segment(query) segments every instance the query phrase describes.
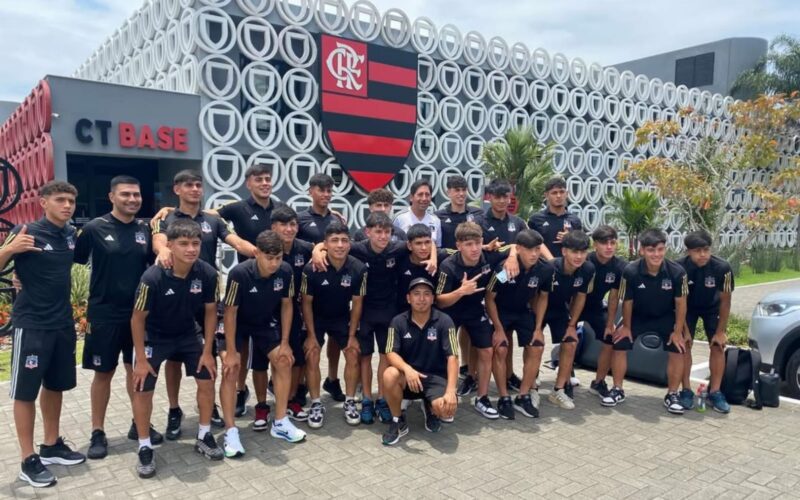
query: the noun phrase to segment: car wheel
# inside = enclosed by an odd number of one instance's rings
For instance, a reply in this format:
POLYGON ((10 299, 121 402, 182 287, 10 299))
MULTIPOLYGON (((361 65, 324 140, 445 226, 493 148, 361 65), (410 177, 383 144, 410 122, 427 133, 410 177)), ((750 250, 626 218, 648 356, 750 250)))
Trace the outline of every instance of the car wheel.
POLYGON ((786 368, 786 380, 789 396, 793 398, 800 398, 800 348, 792 354, 787 363, 786 368))

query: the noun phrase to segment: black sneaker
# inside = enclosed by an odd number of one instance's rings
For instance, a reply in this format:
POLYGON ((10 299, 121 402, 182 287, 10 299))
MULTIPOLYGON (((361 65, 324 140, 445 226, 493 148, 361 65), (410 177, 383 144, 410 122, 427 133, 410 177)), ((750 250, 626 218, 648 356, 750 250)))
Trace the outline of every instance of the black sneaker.
POLYGON ((246 384, 244 388, 245 389, 237 391, 236 403, 235 414, 236 417, 240 417, 244 416, 247 412, 247 408, 246 404, 249 399, 250 395, 249 389, 246 384))
POLYGON ((21 469, 18 478, 26 482, 33 487, 38 488, 42 488, 52 486, 57 483, 57 479, 44 465, 37 454, 32 454, 21 463, 21 469))
POLYGON ((539 411, 533 403, 531 396, 528 394, 520 395, 515 397, 513 404, 514 409, 520 412, 524 415, 530 418, 539 418, 539 411))
POLYGON ((181 434, 181 426, 183 415, 182 409, 178 408, 169 408, 167 428, 165 434, 166 439, 174 441, 180 438, 181 434))
POLYGON ((572 399, 574 399, 574 389, 573 385, 569 382, 567 382, 564 387, 564 391, 568 397, 569 396, 572 399))
POLYGON ((610 407, 616 406, 617 403, 611 395, 611 391, 609 389, 604 379, 600 381, 591 381, 589 391, 592 394, 597 395, 600 400, 600 404, 603 406, 610 407))
MULTIPOLYGON (((152 445, 155 447, 163 443, 164 436, 156 430, 151 424, 149 431, 149 437, 152 445)), ((132 421, 127 437, 129 440, 138 441, 138 432, 134 422, 132 421)))
POLYGON ((481 397, 476 397, 474 401, 474 407, 476 411, 485 417, 489 419, 495 419, 499 418, 499 415, 497 409, 495 409, 490 400, 488 396, 489 395, 485 395, 481 397))
POLYGON ((108 453, 108 442, 104 431, 100 429, 96 429, 91 432, 90 444, 87 453, 87 457, 90 459, 102 459, 106 457, 108 453))
POLYGON ((86 459, 85 455, 79 452, 72 450, 65 442, 63 437, 59 437, 54 444, 49 446, 41 443, 39 455, 41 462, 45 465, 55 464, 71 466, 83 463, 86 459))
POLYGON ((614 400, 616 404, 620 404, 624 402, 626 398, 625 393, 623 389, 615 386, 611 389, 609 393, 610 397, 614 400))
POLYGON ((138 461, 136 469, 140 478, 152 478, 156 473, 156 463, 153 449, 143 445, 138 452, 138 461))
POLYGON ((196 439, 195 450, 202 455, 211 460, 222 460, 224 457, 224 451, 219 445, 211 432, 206 432, 203 439, 196 439))
POLYGON ((508 396, 505 397, 501 397, 498 401, 498 406, 497 410, 501 418, 509 420, 515 420, 515 414, 513 404, 511 398, 508 396))
POLYGON ((667 394, 664 399, 664 405, 668 412, 672 414, 680 415, 684 414, 684 408, 680 401, 679 396, 677 392, 673 392, 667 394))
POLYGON ((507 388, 514 391, 518 392, 520 388, 522 380, 515 374, 513 373, 507 378, 507 388))
POLYGON ((463 397, 467 396, 471 393, 477 391, 477 381, 470 375, 466 375, 462 381, 458 389, 457 394, 459 397, 463 397))
POLYGON ((398 421, 392 421, 389 426, 389 429, 382 435, 382 443, 387 446, 391 446, 399 442, 402 437, 408 434, 409 430, 404 416, 399 418, 398 421))
POLYGON ((211 425, 218 428, 222 428, 225 426, 224 421, 220 415, 219 409, 219 405, 215 404, 212 412, 211 421, 210 420, 211 425))
POLYGON ((422 401, 421 407, 425 423, 425 427, 427 431, 435 433, 440 431, 441 427, 441 420, 433 413, 432 408, 430 403, 427 399, 423 398, 423 403, 422 401))
POLYGON ((339 402, 344 402, 346 398, 342 391, 339 379, 331 380, 326 377, 322 387, 326 392, 330 394, 333 400, 339 402))
POLYGON ((305 407, 307 403, 307 397, 308 389, 305 384, 299 384, 296 392, 294 397, 294 401, 300 404, 300 406, 305 407))

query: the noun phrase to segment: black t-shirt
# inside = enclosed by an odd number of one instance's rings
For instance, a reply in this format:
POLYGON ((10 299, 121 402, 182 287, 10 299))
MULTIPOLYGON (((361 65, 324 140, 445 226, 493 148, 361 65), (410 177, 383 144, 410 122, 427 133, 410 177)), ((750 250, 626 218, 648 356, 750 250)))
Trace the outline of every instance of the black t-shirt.
POLYGON ((662 318, 666 316, 674 315, 675 307, 674 299, 688 295, 688 285, 686 271, 678 264, 667 259, 664 260, 656 276, 648 274, 645 259, 637 259, 626 266, 623 272, 623 278, 619 288, 624 301, 633 300, 633 317, 644 319, 662 318))
POLYGON ((564 316, 569 314, 570 305, 574 296, 579 293, 589 294, 593 291, 595 276, 595 269, 593 264, 587 260, 583 265, 570 275, 565 273, 563 258, 560 257, 551 262, 555 271, 549 296, 547 311, 547 315, 557 315, 564 316))
POLYGON ((409 251, 405 242, 389 243, 383 252, 377 253, 372 249, 369 240, 351 244, 350 255, 361 261, 368 269, 367 286, 368 293, 364 297, 364 306, 370 310, 389 310, 394 312, 397 299, 399 271, 399 260, 408 255, 409 251))
POLYGON ((613 289, 619 289, 623 271, 628 262, 615 256, 613 256, 607 263, 601 264, 594 251, 588 255, 588 261, 592 263, 595 268, 595 278, 593 290, 587 296, 583 312, 596 313, 603 311, 603 300, 608 292, 613 289))
MULTIPOLYGON (((495 252, 483 252, 476 266, 466 266, 460 252, 452 255, 439 264, 439 277, 436 291, 437 295, 449 293, 459 288, 466 272, 468 280, 479 274, 480 278, 476 281, 477 288, 485 288, 488 284, 495 266, 508 255, 507 249, 495 252)), ((485 295, 482 291, 461 298, 453 305, 442 310, 447 314, 458 321, 480 319, 484 313, 484 307, 482 303, 485 295)))
MULTIPOLYGON (((219 208, 217 211, 222 218, 233 223, 236 232, 240 237, 254 245, 255 245, 257 236, 262 232, 271 228, 271 216, 273 209, 283 204, 270 200, 268 207, 264 208, 256 202, 252 196, 247 199, 229 203, 219 208)), ((244 255, 237 252, 237 258, 239 263, 243 262, 253 256, 244 255)))
MULTIPOLYGON (((310 262, 314 246, 310 243, 296 238, 293 241, 291 250, 283 255, 283 260, 291 267, 295 286, 295 292, 298 302, 300 298, 300 288, 297 284, 301 283, 303 270, 308 262, 310 262)), ((298 309, 297 305, 294 309, 298 309)))
POLYGON ((386 353, 397 353, 408 364, 420 373, 436 375, 443 377, 447 377, 447 359, 451 356, 457 356, 458 348, 456 329, 452 320, 448 315, 433 308, 428 322, 421 328, 411 320, 411 312, 407 311, 396 316, 392 319, 388 331, 386 353))
POLYGON ((452 205, 448 203, 446 207, 435 212, 435 215, 440 218, 441 226, 441 248, 452 249, 456 249, 455 231, 458 225, 464 222, 470 221, 482 225, 484 213, 479 207, 466 206, 466 211, 462 212, 452 212, 452 205))
POLYGON ((88 222, 78 233, 74 253, 74 261, 80 264, 87 264, 91 257, 91 273, 87 317, 91 323, 122 323, 130 321, 136 289, 142 275, 152 261, 151 238, 149 228, 144 221, 136 220, 126 224, 109 213, 88 222))
MULTIPOLYGON (((42 252, 30 251, 14 255, 15 273, 23 286, 13 305, 11 320, 14 328, 47 329, 60 329, 74 326, 73 312, 70 301, 71 283, 71 269, 76 238, 76 229, 68 224, 60 228, 44 217, 36 221, 27 224, 27 234, 34 236, 34 244, 42 252)), ((12 229, 4 244, 8 245, 22 228, 21 224, 12 229)))
POLYGON ((268 277, 262 277, 259 272, 256 259, 249 259, 237 265, 229 272, 224 302, 224 306, 237 306, 237 330, 261 332, 274 329, 280 316, 280 307, 282 299, 294 297, 294 281, 291 267, 283 261, 277 271, 268 277))
MULTIPOLYGON (((391 243, 399 242, 403 242, 407 241, 407 236, 405 232, 401 229, 392 225, 392 234, 390 240, 391 243)), ((353 234, 353 241, 356 242, 367 240, 368 238, 365 232, 365 228, 360 228, 353 234)))
POLYGON ((158 233, 166 234, 167 229, 172 221, 182 218, 189 218, 200 224, 201 230, 201 248, 200 259, 209 264, 216 269, 217 241, 224 242, 227 237, 231 234, 235 234, 224 220, 217 216, 206 214, 201 210, 195 218, 178 210, 180 209, 175 209, 163 220, 159 224, 158 233))
POLYGON ((552 281, 554 273, 554 269, 551 264, 541 260, 526 271, 519 261, 520 273, 516 278, 507 280, 504 284, 497 279, 497 274, 503 270, 502 264, 497 266, 486 290, 496 293, 495 302, 500 311, 514 314, 533 313, 530 308, 530 301, 541 291, 549 292, 552 287, 552 281))
POLYGON ((203 332, 203 325, 199 325, 195 318, 202 315, 205 304, 217 304, 217 272, 210 264, 198 259, 194 264, 185 278, 176 277, 171 269, 165 269, 157 265, 150 266, 143 274, 137 291, 134 309, 148 312, 145 325, 148 340, 171 339, 192 336, 203 332))
POLYGON ((298 213, 298 223, 299 229, 297 237, 301 239, 315 244, 323 241, 325 236, 325 232, 330 223, 341 220, 329 210, 326 215, 319 215, 310 208, 298 213))
POLYGON ((365 295, 367 291, 367 269, 365 265, 353 257, 349 255, 341 268, 337 270, 328 259, 327 271, 313 271, 311 263, 307 264, 303 272, 301 284, 301 294, 314 297, 313 306, 314 321, 328 323, 349 322, 350 304, 352 297, 365 295))
POLYGON ((569 225, 570 230, 582 229, 582 224, 579 218, 568 211, 561 215, 556 215, 546 208, 540 212, 532 214, 528 221, 529 228, 535 230, 541 234, 544 240, 544 243, 554 257, 562 256, 561 243, 556 241, 557 234, 565 230, 565 226, 569 225))
MULTIPOLYGON (((404 311, 409 309, 410 307, 406 298, 409 286, 412 280, 422 277, 436 284, 438 280, 438 268, 434 276, 429 273, 424 265, 416 264, 411 261, 411 254, 409 253, 401 258, 398 263, 397 307, 397 311, 404 311)), ((437 252, 437 261, 440 265, 446 258, 450 256, 449 252, 440 248, 437 252)))
POLYGON ((510 244, 515 243, 516 238, 520 231, 527 229, 527 226, 523 220, 514 214, 507 213, 505 219, 498 219, 492 214, 491 207, 484 214, 482 225, 484 243, 488 243, 496 238, 504 244, 510 244))
POLYGON ((720 293, 732 293, 734 289, 734 277, 732 269, 729 263, 723 259, 713 255, 707 264, 702 267, 696 266, 688 255, 675 261, 686 270, 688 283, 688 290, 687 307, 689 311, 697 312, 718 311, 720 306, 720 293))

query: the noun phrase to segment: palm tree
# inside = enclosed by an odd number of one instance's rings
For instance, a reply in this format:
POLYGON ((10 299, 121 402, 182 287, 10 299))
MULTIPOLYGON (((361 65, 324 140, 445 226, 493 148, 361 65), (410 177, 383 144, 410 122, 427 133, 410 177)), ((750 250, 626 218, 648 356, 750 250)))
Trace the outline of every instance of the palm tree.
POLYGON ((610 214, 611 219, 616 222, 624 229, 628 236, 629 244, 628 250, 630 259, 634 259, 636 255, 636 241, 640 233, 647 229, 658 226, 659 199, 655 194, 646 190, 637 190, 630 188, 625 188, 619 196, 613 196, 609 203, 614 209, 610 214))
POLYGON ((481 153, 482 160, 485 164, 485 171, 488 178, 497 179, 506 179, 515 186, 515 196, 517 200, 517 214, 525 220, 532 211, 541 205, 545 183, 553 174, 553 143, 542 144, 535 138, 532 128, 528 127, 510 129, 506 132, 502 141, 485 144, 481 153))
POLYGON ((754 97, 759 94, 774 94, 779 93, 790 95, 795 91, 800 90, 800 40, 788 35, 779 35, 770 44, 769 52, 759 60, 755 67, 745 71, 738 76, 730 91, 733 96, 744 99, 754 97))

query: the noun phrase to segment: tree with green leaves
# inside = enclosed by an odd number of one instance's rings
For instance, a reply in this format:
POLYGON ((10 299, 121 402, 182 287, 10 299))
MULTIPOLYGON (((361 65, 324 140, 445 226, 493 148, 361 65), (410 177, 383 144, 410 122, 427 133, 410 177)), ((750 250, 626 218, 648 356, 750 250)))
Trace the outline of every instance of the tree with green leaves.
POLYGON ((639 190, 631 188, 624 188, 620 195, 614 196, 609 200, 613 210, 609 215, 612 221, 617 223, 626 233, 628 237, 628 253, 631 260, 635 259, 637 249, 636 242, 639 234, 647 229, 658 226, 659 220, 658 214, 659 206, 659 200, 656 194, 645 189, 639 190))
POLYGON ((739 75, 730 91, 734 97, 745 99, 752 98, 760 94, 770 95, 779 93, 790 95, 795 91, 800 90, 800 39, 787 35, 779 35, 771 43, 768 53, 751 69, 745 71, 739 75))

